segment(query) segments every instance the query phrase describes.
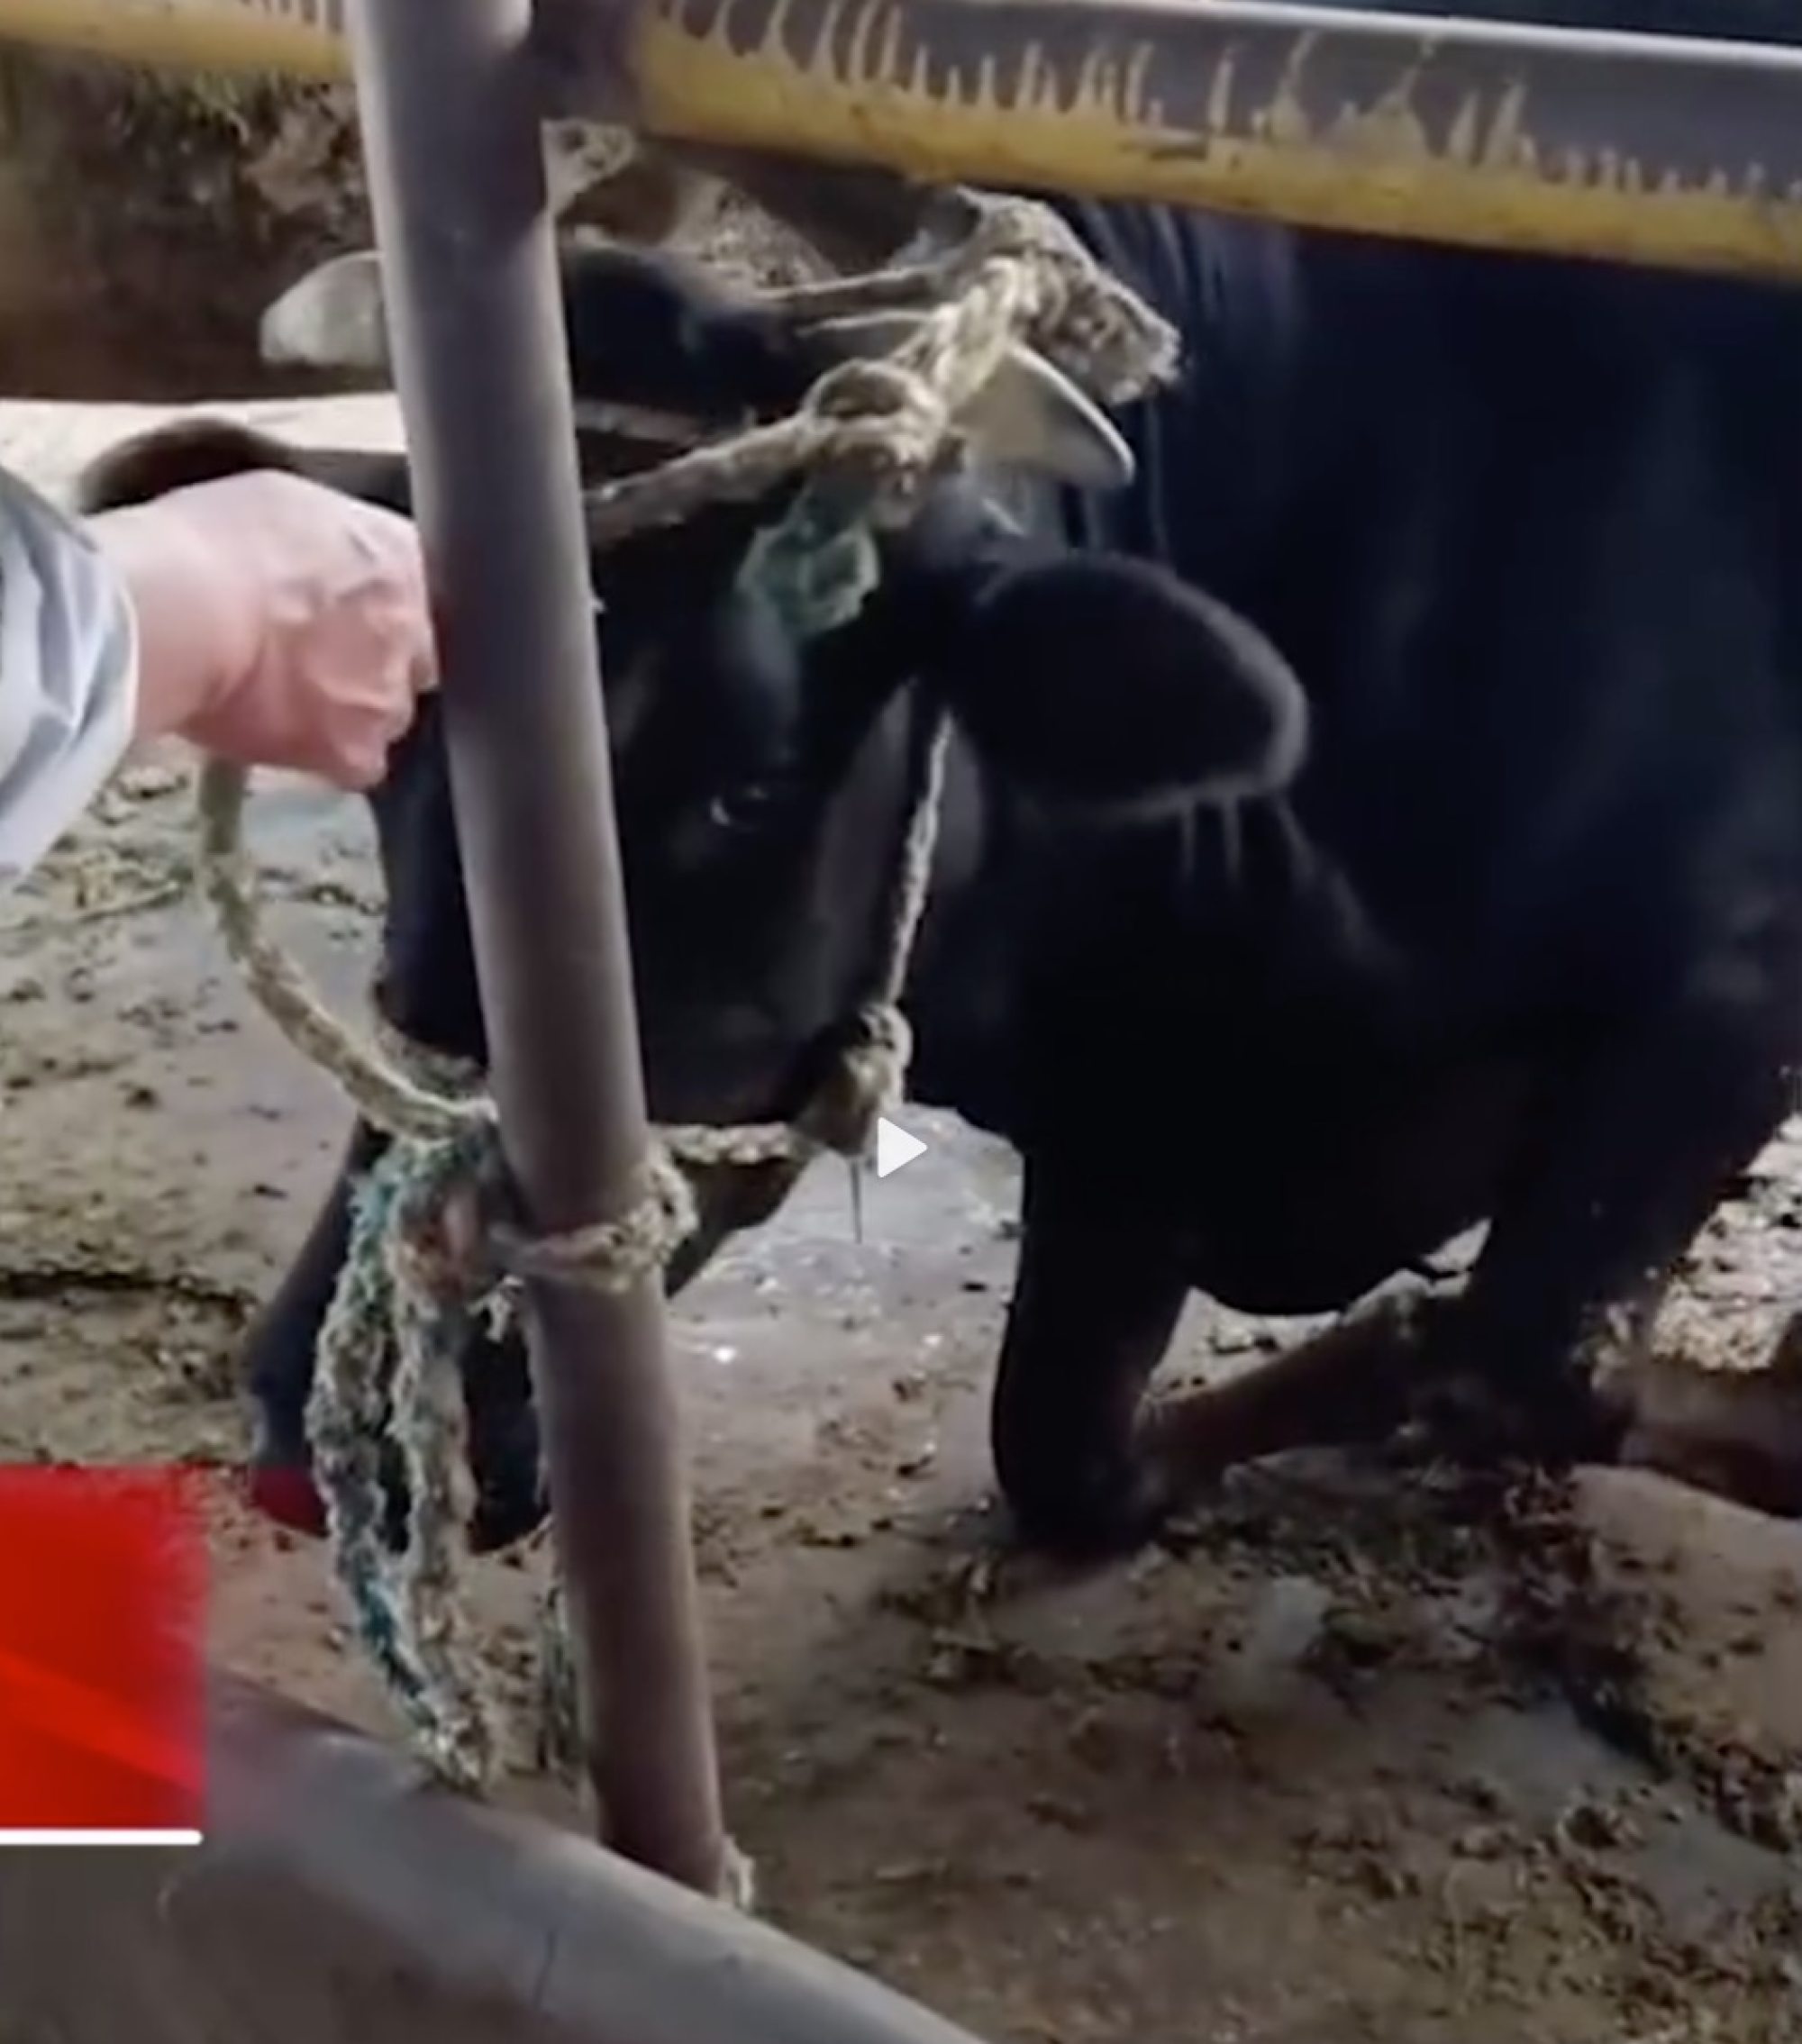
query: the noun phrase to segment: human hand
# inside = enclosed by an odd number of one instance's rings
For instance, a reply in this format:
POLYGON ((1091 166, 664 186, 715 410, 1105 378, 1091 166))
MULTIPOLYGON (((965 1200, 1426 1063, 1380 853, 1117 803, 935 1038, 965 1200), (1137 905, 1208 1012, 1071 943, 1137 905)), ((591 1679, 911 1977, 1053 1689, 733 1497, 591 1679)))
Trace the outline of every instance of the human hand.
POLYGON ((241 763, 305 770, 351 789, 369 789, 384 777, 389 749, 413 722, 418 696, 437 684, 423 568, 411 522, 284 471, 261 470, 200 483, 147 503, 96 514, 88 530, 123 578, 139 626, 139 736, 177 733, 205 750, 241 763))

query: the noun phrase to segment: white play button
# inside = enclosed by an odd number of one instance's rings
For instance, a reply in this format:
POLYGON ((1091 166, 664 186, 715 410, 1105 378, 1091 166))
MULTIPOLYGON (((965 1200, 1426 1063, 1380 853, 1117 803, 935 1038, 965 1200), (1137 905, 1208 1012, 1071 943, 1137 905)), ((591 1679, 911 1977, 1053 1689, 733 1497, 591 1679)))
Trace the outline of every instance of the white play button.
POLYGON ((913 1161, 924 1153, 928 1145, 886 1118, 878 1118, 876 1127, 875 1169, 877 1177, 884 1178, 913 1161))

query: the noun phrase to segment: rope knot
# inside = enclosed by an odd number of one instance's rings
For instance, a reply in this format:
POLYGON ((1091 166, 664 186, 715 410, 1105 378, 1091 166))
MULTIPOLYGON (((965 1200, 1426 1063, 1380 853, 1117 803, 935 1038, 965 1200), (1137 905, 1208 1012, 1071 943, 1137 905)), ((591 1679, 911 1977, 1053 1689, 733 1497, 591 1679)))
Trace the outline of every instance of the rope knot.
POLYGON ((488 1235, 505 1270, 514 1277, 578 1285, 607 1294, 621 1294, 661 1269, 698 1223, 691 1183, 662 1145, 653 1142, 623 1217, 560 1232, 530 1236, 510 1222, 497 1218, 489 1222, 488 1235))
POLYGON ((890 1001, 862 1005, 851 1020, 832 1073, 798 1119, 797 1127, 821 1148, 856 1160, 869 1157, 872 1149, 877 1121, 900 1104, 913 1046, 912 1030, 900 1008, 890 1001))
POLYGON ((396 1191, 387 1254, 396 1283, 421 1295, 473 1310, 487 1300, 505 1284, 507 1273, 496 1255, 492 1212, 502 1192, 502 1171, 497 1138, 483 1129, 432 1145, 416 1145, 414 1166, 396 1191))
POLYGON ((836 365, 819 378, 805 402, 805 411, 825 430, 825 465, 868 498, 870 516, 887 522, 905 516, 922 483, 937 468, 951 436, 951 412, 946 401, 928 378, 904 363, 892 359, 851 359, 836 365))
POLYGON ((1044 204, 972 195, 976 224, 953 259, 959 268, 1002 259, 1033 282, 1033 301, 1024 324, 1025 337, 1052 362, 1108 403, 1127 403, 1172 381, 1180 365, 1180 341, 1175 326, 1093 260, 1070 224, 1044 204))

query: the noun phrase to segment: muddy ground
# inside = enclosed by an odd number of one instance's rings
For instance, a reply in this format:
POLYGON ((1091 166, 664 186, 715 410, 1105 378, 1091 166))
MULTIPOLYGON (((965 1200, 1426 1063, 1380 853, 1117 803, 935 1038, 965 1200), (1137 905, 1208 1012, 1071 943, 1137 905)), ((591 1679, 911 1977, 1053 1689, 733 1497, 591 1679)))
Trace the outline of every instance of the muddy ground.
MULTIPOLYGON (((942 1117, 910 1113, 929 1154, 866 1195, 860 1243, 842 1167, 819 1167, 777 1224, 742 1243, 679 1303, 674 1340, 694 1440, 697 1519, 732 1819, 773 1921, 874 1971, 997 2043, 1418 2044, 1765 2044, 1802 2036, 1802 1883, 1789 1852, 1802 1822, 1802 1531, 1694 1499, 1652 1479, 1599 1473, 1562 1486, 1301 1456, 1245 1474, 1139 1561, 1078 1578, 1004 1560, 989 1495, 983 1404, 1010 1276, 1015 1168, 1007 1152, 942 1117)), ((333 1167, 346 1112, 250 1006, 184 881, 189 798, 181 759, 137 761, 41 877, 0 910, 0 1457, 177 1458, 218 1471, 214 1645, 225 1662, 374 1729, 391 1730, 319 1550, 273 1535, 238 1509, 226 1476, 245 1439, 229 1367, 233 1334, 300 1238, 333 1167)), ((255 825, 281 931, 340 1002, 355 1002, 369 973, 374 881, 360 806, 287 782, 260 795, 255 825)), ((1802 1264, 1796 1132, 1777 1147, 1704 1242, 1664 1330, 1670 1343, 1732 1367, 1755 1362, 1789 1311, 1802 1264)), ((469 1585, 495 1688, 514 1713, 516 1762, 505 1793, 554 1813, 574 1806, 532 1763, 534 1603, 542 1553, 476 1565, 469 1585)), ((1192 1377, 1233 1369, 1298 1333, 1195 1304, 1178 1365, 1192 1377)), ((43 475, 67 449, 50 413, 14 417, 11 458, 43 475)))

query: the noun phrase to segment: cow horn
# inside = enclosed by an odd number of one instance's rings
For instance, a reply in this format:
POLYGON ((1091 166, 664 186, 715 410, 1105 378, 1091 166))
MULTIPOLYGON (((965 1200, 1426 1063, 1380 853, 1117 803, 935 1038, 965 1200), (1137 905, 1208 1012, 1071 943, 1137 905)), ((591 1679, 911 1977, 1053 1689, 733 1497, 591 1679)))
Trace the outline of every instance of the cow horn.
MULTIPOLYGON (((1025 342, 1011 341, 992 377, 960 413, 957 422, 979 456, 999 466, 1036 472, 1079 487, 1116 490, 1132 483, 1136 468, 1132 451, 1113 423, 1069 378, 1025 342)), ((846 354, 865 357, 889 354, 918 331, 930 315, 911 310, 887 310, 823 321, 810 330, 846 354)))
POLYGON ((259 349, 265 361, 273 365, 295 365, 387 377, 390 368, 386 316, 378 256, 372 249, 339 255, 309 272, 268 306, 259 325, 259 349))

